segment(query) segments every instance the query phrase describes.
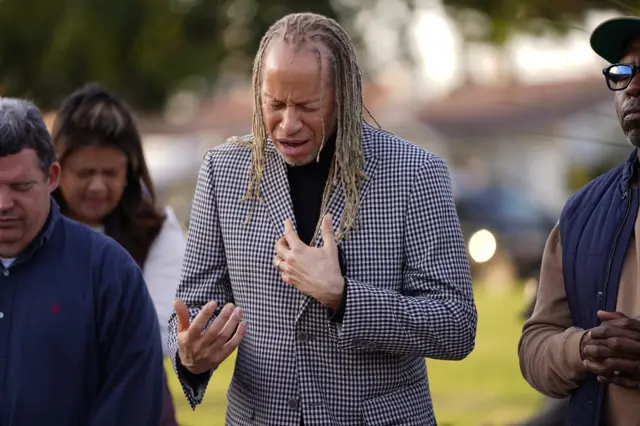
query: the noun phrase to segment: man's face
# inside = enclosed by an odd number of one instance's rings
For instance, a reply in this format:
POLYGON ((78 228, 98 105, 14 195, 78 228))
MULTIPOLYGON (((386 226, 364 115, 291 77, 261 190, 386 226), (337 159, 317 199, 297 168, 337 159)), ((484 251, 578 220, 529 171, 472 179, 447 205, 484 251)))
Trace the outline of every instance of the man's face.
POLYGON ((296 50, 281 42, 274 42, 264 57, 262 84, 260 89, 264 121, 268 134, 285 162, 291 165, 304 165, 314 161, 322 147, 325 140, 335 132, 336 124, 334 113, 334 104, 335 96, 331 81, 331 69, 323 48, 320 62, 316 53, 308 49, 296 50))
MULTIPOLYGON (((615 95, 615 101, 616 111, 623 131, 629 142, 636 147, 640 147, 640 76, 635 76, 627 88, 616 92, 615 95)), ((640 65, 640 39, 635 39, 629 45, 623 58, 619 62, 619 63, 640 65)))
POLYGON ((13 258, 23 250, 36 236, 41 230, 48 216, 50 209, 50 194, 56 188, 60 173, 60 167, 56 162, 46 174, 40 167, 36 151, 32 149, 24 149, 17 154, 0 157, 0 257, 7 258, 13 258))

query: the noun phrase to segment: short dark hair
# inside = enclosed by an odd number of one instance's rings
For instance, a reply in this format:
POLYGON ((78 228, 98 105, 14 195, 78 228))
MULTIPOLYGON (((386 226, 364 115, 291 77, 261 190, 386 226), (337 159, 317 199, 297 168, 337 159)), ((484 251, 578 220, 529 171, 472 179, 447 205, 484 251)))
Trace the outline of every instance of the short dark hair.
POLYGON ((41 112, 36 105, 29 101, 15 98, 0 97, 0 157, 17 154, 24 149, 32 149, 36 151, 40 167, 46 174, 56 159, 56 155, 51 136, 49 132, 41 112))

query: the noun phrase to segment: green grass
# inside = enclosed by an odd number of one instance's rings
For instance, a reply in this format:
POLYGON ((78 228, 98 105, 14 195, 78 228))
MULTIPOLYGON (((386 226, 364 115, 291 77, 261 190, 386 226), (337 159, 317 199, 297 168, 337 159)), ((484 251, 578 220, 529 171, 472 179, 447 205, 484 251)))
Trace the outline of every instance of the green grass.
MULTIPOLYGON (((517 344, 521 328, 520 314, 524 303, 521 291, 499 295, 477 289, 476 298, 479 314, 479 325, 475 351, 462 362, 428 361, 428 371, 437 419, 440 426, 504 426, 527 417, 539 404, 540 398, 522 378, 518 367, 517 344)), ((224 425, 226 405, 226 390, 231 378, 235 358, 232 357, 223 364, 212 378, 203 403, 192 412, 170 367, 169 381, 174 395, 179 423, 184 426, 224 425)))

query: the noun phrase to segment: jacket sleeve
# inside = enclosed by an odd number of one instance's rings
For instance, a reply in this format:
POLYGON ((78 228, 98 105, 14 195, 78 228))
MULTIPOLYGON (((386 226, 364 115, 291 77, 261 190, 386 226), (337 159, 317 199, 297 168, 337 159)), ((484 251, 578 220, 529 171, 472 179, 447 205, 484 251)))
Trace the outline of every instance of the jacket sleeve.
POLYGON ((459 360, 465 358, 474 348, 477 320, 477 313, 474 300, 469 266, 464 242, 453 198, 450 177, 444 161, 431 154, 416 174, 408 204, 405 227, 403 287, 401 292, 381 288, 368 283, 347 278, 346 304, 342 324, 338 329, 338 346, 345 350, 371 350, 413 355, 446 360, 459 360))
MULTIPOLYGON (((218 308, 210 320, 209 325, 226 303, 234 303, 230 284, 215 194, 212 158, 214 153, 210 150, 206 155, 198 177, 191 213, 186 247, 180 283, 177 292, 177 298, 186 304, 189 309, 191 322, 205 305, 212 300, 218 304, 218 308)), ((173 365, 186 397, 192 409, 202 401, 213 370, 196 376, 188 372, 181 364, 178 354, 177 331, 177 319, 174 310, 169 321, 169 351, 172 358, 173 365)))
POLYGON ((540 279, 535 307, 531 318, 525 322, 518 347, 518 352, 521 371, 526 381, 534 388, 545 395, 556 398, 567 396, 580 385, 587 375, 587 371, 582 362, 580 354, 580 342, 586 331, 573 326, 565 289, 562 267, 562 249, 558 224, 549 235, 544 251, 540 279))
POLYGON ((141 271, 130 256, 120 246, 111 249, 121 253, 115 256, 106 254, 102 273, 108 277, 102 280, 98 301, 98 349, 102 378, 98 395, 91 410, 91 426, 158 426, 161 415, 165 374, 157 315, 148 291, 141 271))

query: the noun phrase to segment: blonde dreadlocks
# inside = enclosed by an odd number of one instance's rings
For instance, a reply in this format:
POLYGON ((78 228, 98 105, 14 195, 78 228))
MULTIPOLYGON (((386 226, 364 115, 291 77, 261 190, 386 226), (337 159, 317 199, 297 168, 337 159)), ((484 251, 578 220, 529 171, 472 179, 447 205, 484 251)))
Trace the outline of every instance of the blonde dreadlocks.
POLYGON ((336 150, 323 196, 320 218, 315 235, 319 233, 321 219, 326 213, 332 187, 342 184, 346 197, 346 206, 336 237, 338 241, 345 237, 349 230, 355 226, 360 202, 360 191, 364 178, 364 157, 362 140, 363 104, 362 75, 356 59, 355 50, 349 37, 336 21, 321 15, 310 13, 296 13, 285 16, 271 26, 262 39, 253 65, 253 82, 254 102, 251 150, 251 163, 248 190, 244 200, 261 200, 260 183, 265 165, 265 152, 267 136, 261 105, 262 101, 260 93, 263 61, 272 41, 282 41, 295 48, 310 47, 314 42, 319 42, 329 50, 331 69, 335 94, 335 106, 337 121, 336 150))

